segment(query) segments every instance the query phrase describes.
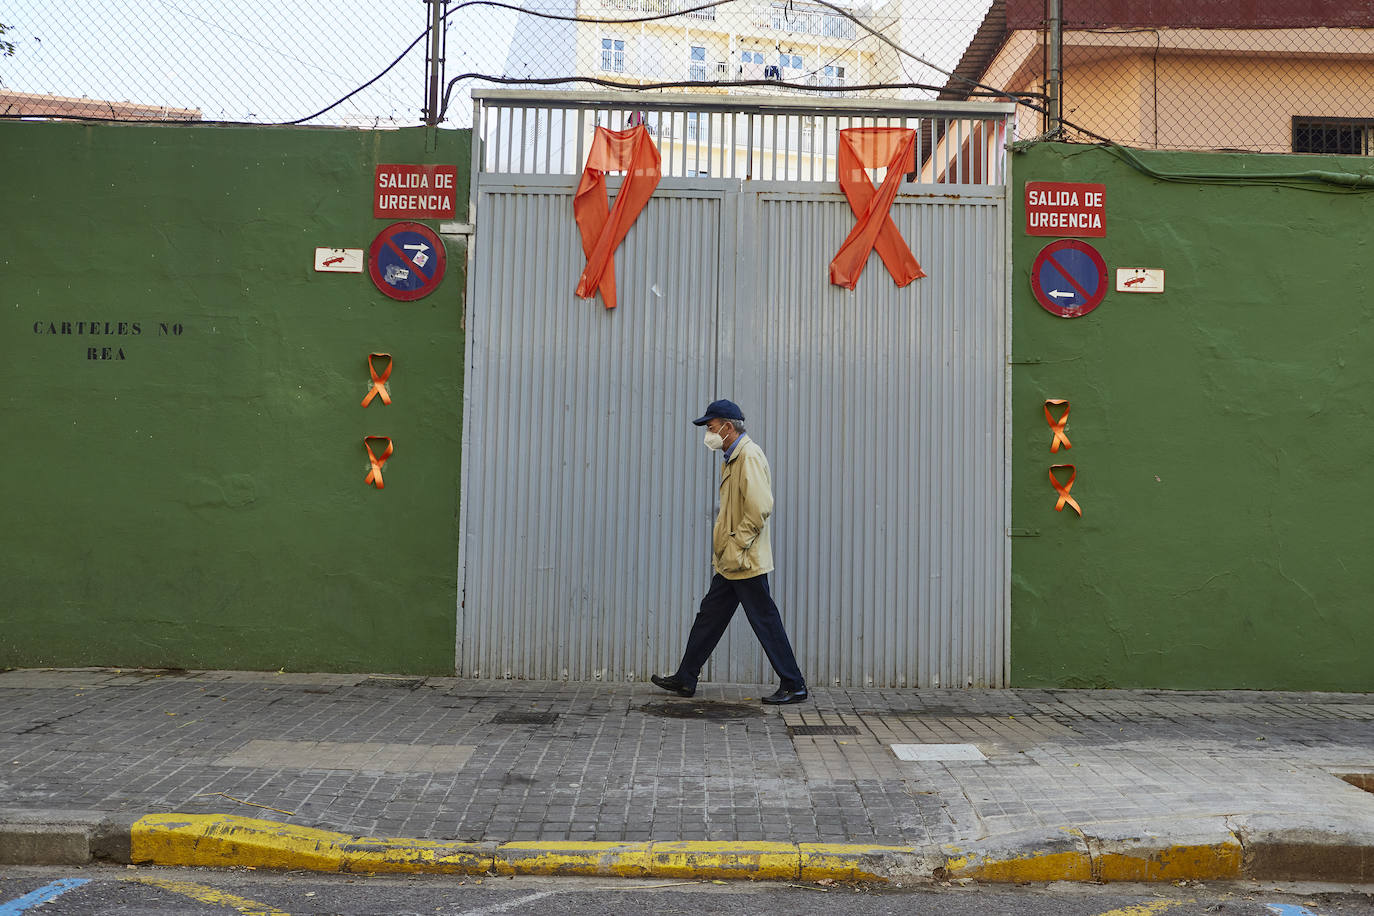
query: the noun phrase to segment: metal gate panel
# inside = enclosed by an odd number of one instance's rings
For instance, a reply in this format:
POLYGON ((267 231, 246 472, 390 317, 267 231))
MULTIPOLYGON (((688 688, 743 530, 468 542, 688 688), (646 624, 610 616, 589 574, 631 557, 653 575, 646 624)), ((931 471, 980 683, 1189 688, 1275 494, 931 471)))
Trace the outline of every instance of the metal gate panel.
MULTIPOLYGON (((759 272, 742 272, 733 358, 724 370, 773 466, 775 495, 773 587, 808 678, 818 683, 871 686, 1004 685, 1007 547, 1005 488, 1005 211, 1000 189, 964 189, 957 195, 902 196, 892 208, 894 221, 928 275, 899 290, 877 256, 871 258, 853 293, 828 284, 824 269, 854 222, 840 194, 758 193, 744 210, 743 233, 758 239, 759 272)), ((712 676, 728 681, 767 682, 773 676, 746 627, 737 629, 712 676)))
MULTIPOLYGON (((652 670, 672 671, 709 575, 709 540, 719 461, 706 458, 687 422, 710 397, 739 400, 773 465, 775 494, 773 587, 809 680, 847 686, 1004 686, 1006 677, 1008 594, 1006 142, 1013 108, 1007 104, 657 96, 475 91, 474 243, 470 251, 457 669, 467 676, 643 680, 652 670), (857 124, 916 128, 918 169, 891 214, 929 276, 899 290, 874 256, 853 293, 827 284, 826 268, 854 221, 834 177, 838 131, 857 124), (571 293, 584 263, 570 202, 593 126, 626 127, 631 115, 642 118, 664 154, 664 179, 615 257, 621 305, 612 313, 571 293)), ((748 627, 738 622, 714 656, 707 679, 755 683, 774 680, 748 627)))
POLYGON ((585 261, 573 217, 569 182, 504 184, 488 179, 481 186, 473 288, 467 330, 470 340, 465 412, 464 605, 460 613, 458 671, 465 676, 572 679, 644 679, 654 670, 672 670, 709 570, 709 531, 714 487, 709 463, 682 418, 695 416, 715 380, 714 327, 720 294, 720 193, 657 191, 614 258, 620 305, 614 311, 572 294, 585 261))

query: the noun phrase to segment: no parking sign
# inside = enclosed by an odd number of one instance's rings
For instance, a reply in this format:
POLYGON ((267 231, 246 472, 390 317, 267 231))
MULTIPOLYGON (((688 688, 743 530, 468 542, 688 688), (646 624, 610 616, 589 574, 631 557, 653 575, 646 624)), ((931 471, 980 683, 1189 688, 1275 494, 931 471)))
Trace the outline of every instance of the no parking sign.
POLYGON ((1089 313, 1100 304, 1107 291, 1107 268, 1099 252, 1090 244, 1074 239, 1062 239, 1046 245, 1036 258, 1032 266, 1030 279, 1033 293, 1038 303, 1049 312, 1063 318, 1075 318, 1089 313))
POLYGON ((402 301, 412 301, 423 297, 434 291, 442 280, 446 264, 446 252, 443 242, 436 233, 423 224, 412 222, 400 222, 387 227, 374 240, 369 250, 368 272, 379 290, 391 298, 402 301))

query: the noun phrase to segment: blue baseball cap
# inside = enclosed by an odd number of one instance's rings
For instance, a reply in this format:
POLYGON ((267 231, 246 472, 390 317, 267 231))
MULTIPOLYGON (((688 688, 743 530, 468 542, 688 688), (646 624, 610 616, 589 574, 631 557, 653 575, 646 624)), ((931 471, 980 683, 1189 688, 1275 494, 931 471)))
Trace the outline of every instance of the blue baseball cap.
POLYGON ((693 421, 693 425, 702 426, 712 419, 723 419, 744 421, 745 417, 737 404, 727 399, 718 399, 709 404, 703 416, 693 421))

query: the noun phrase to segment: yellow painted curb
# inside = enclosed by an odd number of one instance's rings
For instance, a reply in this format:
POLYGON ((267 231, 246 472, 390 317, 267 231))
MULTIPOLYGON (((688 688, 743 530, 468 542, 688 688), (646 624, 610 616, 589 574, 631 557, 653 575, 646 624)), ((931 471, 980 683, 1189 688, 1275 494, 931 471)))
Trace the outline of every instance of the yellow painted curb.
POLYGON ((1072 881, 1093 881, 1091 858, 1086 851, 1073 850, 1069 851, 1047 852, 998 859, 975 853, 946 859, 945 875, 950 878, 965 878, 994 883, 1010 883, 1072 881))
POLYGON ((967 852, 949 846, 942 875, 951 878, 966 878, 993 883, 1054 882, 1058 881, 1147 882, 1186 880, 1227 880, 1242 877, 1242 849, 1238 841, 1227 843, 1192 845, 1175 845, 1160 849, 1130 849, 1092 854, 1087 849, 1049 850, 1000 858, 985 853, 967 852))
POLYGON ((138 865, 242 867, 358 873, 440 873, 520 875, 570 875, 712 879, 847 881, 929 880, 934 877, 1003 882, 1218 880, 1242 876, 1242 850, 1238 841, 1150 849, 1135 839, 1106 842, 1071 831, 1072 839, 1051 838, 1020 846, 1007 838, 979 849, 944 846, 942 850, 856 844, 682 841, 674 842, 555 842, 468 843, 405 838, 371 838, 230 815, 161 814, 142 817, 131 828, 129 860, 138 865), (1100 846, 1094 855, 1085 840, 1100 846))
POLYGON ((1229 843, 1198 845, 1177 845, 1145 854, 1135 853, 1100 853, 1094 857, 1093 874, 1096 880, 1107 882, 1144 882, 1190 880, 1227 880, 1241 878, 1243 847, 1235 840, 1229 843))
POLYGON ((930 880, 935 866, 941 864, 940 858, 908 847, 855 845, 850 844, 804 843, 798 845, 801 865, 799 878, 804 881, 834 880, 867 882, 888 880, 894 876, 917 880, 930 880))
POLYGON ((800 853, 797 844, 774 842, 746 842, 677 841, 652 843, 649 853, 649 870, 654 877, 662 877, 767 880, 796 880, 801 869, 800 853))
POLYGON ((287 870, 363 873, 449 873, 519 875, 574 875, 772 880, 886 880, 884 863, 898 866, 917 857, 917 851, 900 847, 860 845, 690 841, 637 843, 556 841, 466 843, 404 838, 371 838, 230 815, 165 814, 142 817, 131 828, 131 861, 136 864, 224 867, 241 866, 287 870))
POLYGON ((496 846, 494 869, 498 875, 580 875, 642 877, 649 874, 649 843, 587 842, 565 841, 513 841, 496 846))
POLYGON ((142 817, 131 826, 131 861, 136 864, 227 867, 231 866, 336 872, 377 872, 484 873, 492 868, 494 858, 491 845, 414 839, 376 839, 229 815, 189 815, 167 814, 142 817))

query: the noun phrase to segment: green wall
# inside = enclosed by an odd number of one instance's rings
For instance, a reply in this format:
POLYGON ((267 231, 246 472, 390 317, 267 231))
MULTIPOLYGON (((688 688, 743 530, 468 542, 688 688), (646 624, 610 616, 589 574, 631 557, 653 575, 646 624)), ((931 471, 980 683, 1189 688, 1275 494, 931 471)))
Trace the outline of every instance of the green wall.
POLYGON ((1374 193, 1330 194, 1255 181, 1257 173, 1319 168, 1374 173, 1374 164, 1358 159, 1244 155, 1139 153, 1157 170, 1221 172, 1248 178, 1244 183, 1183 183, 1153 180, 1099 147, 1039 144, 1015 154, 1013 200, 1013 527, 1012 682, 1018 686, 1374 690, 1374 525, 1369 518, 1374 502, 1374 193), (1057 319, 1034 302, 1030 285, 1031 263, 1049 239, 1026 236, 1023 187, 1026 181, 1096 182, 1106 184, 1106 238, 1090 240, 1104 256, 1113 286, 1115 267, 1165 268, 1163 295, 1109 293, 1097 310, 1077 319, 1057 319), (1047 467, 1063 462, 1077 465, 1076 496, 1084 514, 1057 513, 1047 467), (1052 455, 1043 399, 1069 398, 1071 450, 1052 455))
POLYGON ((365 248, 388 221, 371 216, 374 166, 388 162, 457 164, 459 213, 466 212, 469 134, 421 129, 379 132, 178 126, 80 125, 0 123, 0 172, 6 213, 0 264, 0 385, 4 392, 7 456, 3 495, 4 604, 0 665, 124 665, 444 673, 453 671, 465 249, 450 242, 446 278, 428 298, 399 303, 381 295, 365 274, 315 273, 315 247, 365 248), (361 408, 370 350, 393 353, 392 406, 361 408), (381 491, 364 485, 364 434, 390 435, 396 446, 381 491))

